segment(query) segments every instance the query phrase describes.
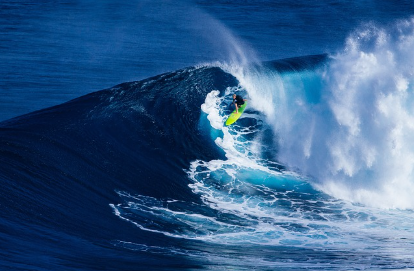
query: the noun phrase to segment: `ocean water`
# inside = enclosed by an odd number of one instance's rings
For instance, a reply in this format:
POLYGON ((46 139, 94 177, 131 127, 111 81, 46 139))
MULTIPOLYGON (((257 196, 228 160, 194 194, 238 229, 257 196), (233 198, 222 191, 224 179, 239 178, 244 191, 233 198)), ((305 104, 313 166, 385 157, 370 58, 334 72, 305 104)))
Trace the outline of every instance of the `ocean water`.
POLYGON ((410 1, 327 1, 316 3, 305 1, 133 1, 124 4, 113 1, 4 1, 0 3, 0 189, 0 270, 409 270, 414 268, 414 66, 414 4, 410 1), (230 112, 233 92, 248 98, 247 110, 234 125, 227 127, 223 123, 230 112))

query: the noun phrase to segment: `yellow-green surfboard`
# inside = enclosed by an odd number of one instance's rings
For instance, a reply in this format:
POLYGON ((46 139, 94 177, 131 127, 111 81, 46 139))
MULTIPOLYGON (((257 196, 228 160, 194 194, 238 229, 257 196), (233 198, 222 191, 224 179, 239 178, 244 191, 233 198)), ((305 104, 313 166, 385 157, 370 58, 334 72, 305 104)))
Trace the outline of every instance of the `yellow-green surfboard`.
POLYGON ((233 111, 229 116, 225 123, 226 126, 228 126, 232 124, 238 120, 244 111, 246 107, 247 103, 247 101, 245 101, 245 103, 238 109, 238 113, 236 115, 236 110, 233 111))

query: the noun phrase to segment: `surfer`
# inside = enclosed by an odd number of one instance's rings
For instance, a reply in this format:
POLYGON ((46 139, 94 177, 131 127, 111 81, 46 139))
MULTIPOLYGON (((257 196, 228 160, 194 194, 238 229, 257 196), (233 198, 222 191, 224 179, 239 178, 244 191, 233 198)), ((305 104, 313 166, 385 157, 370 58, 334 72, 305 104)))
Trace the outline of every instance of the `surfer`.
POLYGON ((238 108, 239 108, 244 104, 247 99, 243 99, 240 95, 233 94, 233 102, 235 106, 236 110, 236 115, 238 112, 238 108))

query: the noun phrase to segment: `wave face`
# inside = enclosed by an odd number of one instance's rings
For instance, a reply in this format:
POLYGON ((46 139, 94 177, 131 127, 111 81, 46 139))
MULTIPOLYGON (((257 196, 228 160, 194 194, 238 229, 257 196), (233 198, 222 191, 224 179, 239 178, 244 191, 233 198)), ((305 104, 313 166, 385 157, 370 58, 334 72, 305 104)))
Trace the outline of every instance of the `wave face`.
POLYGON ((201 157, 207 160, 223 156, 213 143, 199 128, 200 107, 210 89, 220 89, 237 84, 235 78, 219 69, 200 67, 187 69, 159 76, 142 81, 122 84, 109 89, 90 94, 61 105, 2 122, 0 129, 0 179, 2 187, 0 201, 3 210, 0 222, 2 230, 0 234, 4 247, 0 263, 3 269, 46 270, 110 269, 115 270, 137 268, 144 269, 167 266, 180 261, 167 256, 160 264, 157 260, 158 254, 147 256, 143 253, 141 257, 117 247, 118 240, 126 240, 156 247, 161 237, 140 232, 115 216, 109 204, 120 201, 117 191, 121 191, 158 198, 171 198, 193 202, 201 200, 188 189, 189 180, 187 174, 183 169, 188 167, 191 162, 201 157))
MULTIPOLYGON (((377 73, 368 65, 386 58, 374 42, 373 51, 364 51, 350 38, 350 48, 337 56, 320 55, 281 60, 245 67, 224 65, 193 67, 136 82, 126 83, 84 96, 64 104, 0 123, 0 170, 2 215, 0 236, 6 246, 0 259, 0 267, 11 270, 151 270, 198 269, 289 270, 318 269, 352 270, 365 268, 380 269, 412 268, 414 215, 409 201, 402 204, 383 202, 385 208, 376 208, 378 201, 361 198, 362 192, 378 194, 385 179, 383 166, 403 165, 398 158, 410 156, 409 142, 410 90, 409 69, 390 76, 395 81, 387 82, 388 66, 377 73), (222 126, 230 111, 231 95, 236 92, 249 99, 248 107, 240 120, 230 127, 222 126), (396 136, 394 142, 388 142, 389 136, 396 136), (382 157, 384 147, 388 159, 382 157)), ((392 173, 410 174, 399 169, 387 168, 392 173)), ((396 179, 397 186, 404 182, 411 183, 411 179, 396 179)), ((392 54, 393 43, 387 40, 386 46, 392 54)))

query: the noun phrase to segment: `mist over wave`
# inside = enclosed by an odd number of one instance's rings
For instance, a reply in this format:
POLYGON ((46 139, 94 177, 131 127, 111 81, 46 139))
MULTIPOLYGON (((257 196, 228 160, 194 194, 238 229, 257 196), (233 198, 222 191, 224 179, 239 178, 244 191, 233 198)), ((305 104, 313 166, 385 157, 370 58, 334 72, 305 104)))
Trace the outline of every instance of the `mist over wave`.
POLYGON ((299 71, 294 67, 281 73, 263 66, 255 68, 230 71, 246 89, 254 108, 265 114, 267 121, 276 134, 274 143, 279 147, 275 157, 283 164, 310 177, 316 187, 336 197, 377 207, 410 209, 414 208, 414 200, 412 196, 414 189, 414 107, 413 80, 414 19, 400 21, 388 28, 367 24, 354 31, 348 38, 344 49, 331 57, 324 65, 310 69, 302 67, 299 71))

